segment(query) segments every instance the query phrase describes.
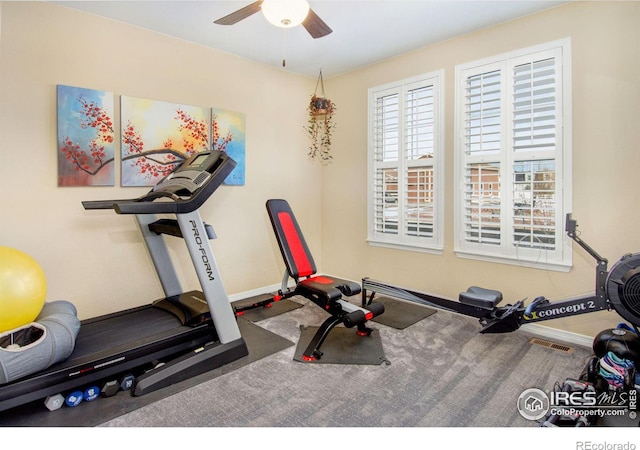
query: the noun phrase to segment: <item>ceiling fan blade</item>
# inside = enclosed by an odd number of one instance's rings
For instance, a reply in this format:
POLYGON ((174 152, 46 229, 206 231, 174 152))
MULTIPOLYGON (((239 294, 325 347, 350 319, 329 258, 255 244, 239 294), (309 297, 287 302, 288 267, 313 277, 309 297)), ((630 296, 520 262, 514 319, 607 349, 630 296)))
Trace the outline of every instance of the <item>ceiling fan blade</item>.
POLYGON ((260 11, 261 9, 262 0, 258 0, 234 12, 213 22, 219 25, 232 25, 260 11))
POLYGON ((320 38, 332 33, 332 29, 312 10, 310 9, 308 14, 306 18, 302 24, 304 27, 314 39, 320 38))

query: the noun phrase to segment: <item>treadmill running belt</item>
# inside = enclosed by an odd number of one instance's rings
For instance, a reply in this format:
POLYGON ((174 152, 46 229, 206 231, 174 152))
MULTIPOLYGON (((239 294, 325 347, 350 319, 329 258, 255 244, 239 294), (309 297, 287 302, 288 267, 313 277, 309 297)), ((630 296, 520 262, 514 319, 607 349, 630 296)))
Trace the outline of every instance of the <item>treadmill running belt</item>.
POLYGON ((122 312, 83 321, 76 342, 76 348, 68 360, 73 360, 89 355, 103 352, 118 353, 117 349, 123 346, 127 347, 135 341, 155 340, 187 332, 192 328, 182 326, 174 316, 162 310, 148 306, 144 306, 122 312))
POLYGON ((184 326, 171 314, 148 305, 83 321, 76 341, 75 349, 69 358, 46 369, 19 380, 0 386, 0 411, 22 404, 26 402, 51 395, 124 372, 139 368, 153 361, 184 353, 217 339, 215 330, 209 322, 193 327, 184 326))

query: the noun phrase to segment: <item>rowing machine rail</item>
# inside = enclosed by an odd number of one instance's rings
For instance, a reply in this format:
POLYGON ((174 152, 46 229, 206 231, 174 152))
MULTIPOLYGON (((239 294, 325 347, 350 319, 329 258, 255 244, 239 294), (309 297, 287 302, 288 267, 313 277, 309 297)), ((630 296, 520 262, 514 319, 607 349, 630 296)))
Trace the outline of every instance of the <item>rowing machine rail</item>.
POLYGON ((619 314, 636 326, 640 323, 640 318, 636 312, 640 309, 634 302, 636 297, 640 297, 635 287, 640 285, 640 255, 626 255, 611 269, 616 276, 611 280, 607 269, 608 261, 602 257, 579 237, 576 231, 577 223, 569 212, 566 217, 565 228, 566 234, 579 245, 596 260, 596 279, 594 295, 584 296, 551 303, 546 297, 538 297, 525 308, 524 299, 504 306, 497 306, 503 296, 500 292, 472 286, 465 292, 460 293, 458 301, 376 281, 366 278, 362 279, 362 306, 372 303, 376 294, 385 295, 435 308, 478 318, 482 326, 481 333, 501 333, 514 331, 524 324, 593 312, 612 309, 612 305, 619 314), (611 293, 606 290, 610 286, 614 286, 609 290, 622 292, 620 300, 616 297, 610 302, 611 293), (625 291, 627 283, 632 288, 625 291), (632 294, 624 294, 630 290, 632 294))

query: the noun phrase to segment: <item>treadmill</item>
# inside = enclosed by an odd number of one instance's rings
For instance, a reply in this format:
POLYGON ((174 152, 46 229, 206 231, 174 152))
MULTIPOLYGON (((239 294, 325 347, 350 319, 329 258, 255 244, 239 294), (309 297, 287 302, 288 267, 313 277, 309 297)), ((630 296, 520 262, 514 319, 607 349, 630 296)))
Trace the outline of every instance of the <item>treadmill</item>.
POLYGON ((109 379, 137 369, 156 367, 136 377, 131 394, 137 397, 214 369, 248 355, 247 346, 239 331, 235 315, 222 282, 209 241, 216 237, 212 227, 202 221, 198 209, 224 181, 236 164, 225 152, 207 151, 193 155, 146 194, 134 199, 81 202, 86 210, 112 209, 117 213, 135 216, 166 296, 148 305, 82 321, 73 352, 67 359, 46 369, 0 386, 0 411, 109 379), (199 280, 202 290, 183 292, 164 240, 164 235, 182 238, 185 242, 199 280), (173 215, 176 219, 158 218, 157 214, 173 215))

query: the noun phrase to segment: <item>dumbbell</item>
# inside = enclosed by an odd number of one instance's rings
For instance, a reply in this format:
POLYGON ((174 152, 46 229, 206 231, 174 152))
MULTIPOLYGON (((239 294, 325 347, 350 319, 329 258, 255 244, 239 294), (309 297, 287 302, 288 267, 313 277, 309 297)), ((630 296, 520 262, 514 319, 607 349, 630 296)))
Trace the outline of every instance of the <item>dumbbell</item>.
POLYGON ((90 402, 96 400, 100 394, 101 390, 98 386, 90 386, 83 390, 85 391, 78 390, 68 393, 64 399, 65 404, 70 407, 75 407, 84 401, 90 402))
POLYGON ((46 397, 44 404, 49 411, 54 411, 62 407, 65 403, 65 398, 64 396, 60 394, 50 396, 46 397))
POLYGON ((102 385, 101 394, 104 397, 110 397, 116 395, 120 388, 117 380, 109 380, 102 385))
POLYGON ((128 374, 121 377, 117 380, 110 380, 104 383, 102 387, 101 394, 104 397, 108 397, 116 395, 120 390, 126 391, 131 389, 135 380, 135 376, 132 374, 128 374))
POLYGON ((131 389, 132 388, 135 381, 135 376, 132 374, 127 374, 120 378, 120 382, 119 385, 121 390, 126 391, 131 389))
POLYGON ((70 407, 75 407, 84 401, 90 402, 98 398, 102 390, 97 386, 91 386, 82 391, 78 390, 70 392, 65 396, 58 394, 46 397, 44 404, 49 411, 54 411, 60 408, 65 404, 70 407))
POLYGON ((97 399, 100 394, 101 390, 98 386, 91 386, 87 388, 86 388, 83 393, 83 400, 89 402, 94 400, 97 399))
POLYGON ((84 393, 85 392, 77 390, 79 391, 73 391, 69 393, 65 396, 65 404, 70 407, 75 407, 79 405, 84 399, 84 393))

